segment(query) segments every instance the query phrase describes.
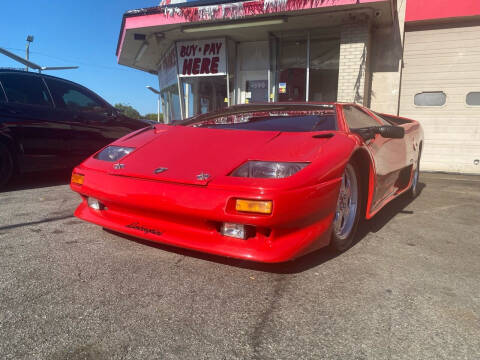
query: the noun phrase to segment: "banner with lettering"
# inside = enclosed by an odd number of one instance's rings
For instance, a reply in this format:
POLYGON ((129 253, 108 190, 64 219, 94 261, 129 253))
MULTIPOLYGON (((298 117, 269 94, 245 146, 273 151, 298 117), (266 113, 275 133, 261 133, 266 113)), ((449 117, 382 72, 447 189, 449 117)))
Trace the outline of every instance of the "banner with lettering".
POLYGON ((177 83, 177 64, 176 49, 173 44, 168 51, 167 51, 162 59, 159 64, 158 74, 160 91, 172 85, 177 83))
POLYGON ((199 40, 177 42, 178 68, 178 72, 179 76, 195 76, 218 75, 226 75, 227 71, 226 62, 226 42, 224 38, 219 39, 199 40))

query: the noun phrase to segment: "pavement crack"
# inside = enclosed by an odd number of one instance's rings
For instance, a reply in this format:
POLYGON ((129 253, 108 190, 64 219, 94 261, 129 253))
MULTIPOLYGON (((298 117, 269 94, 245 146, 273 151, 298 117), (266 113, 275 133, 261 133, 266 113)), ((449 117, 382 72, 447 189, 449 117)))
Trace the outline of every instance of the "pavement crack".
POLYGON ((265 309, 260 315, 257 324, 256 324, 251 336, 251 342, 253 350, 253 355, 252 359, 257 360, 264 360, 260 353, 260 347, 262 343, 262 339, 264 334, 266 330, 269 326, 274 314, 278 308, 279 302, 283 296, 289 281, 289 277, 283 275, 279 275, 274 281, 275 283, 273 288, 273 292, 265 309))
POLYGON ((185 257, 186 256, 181 256, 180 258, 175 261, 175 266, 178 266, 184 261, 185 257))

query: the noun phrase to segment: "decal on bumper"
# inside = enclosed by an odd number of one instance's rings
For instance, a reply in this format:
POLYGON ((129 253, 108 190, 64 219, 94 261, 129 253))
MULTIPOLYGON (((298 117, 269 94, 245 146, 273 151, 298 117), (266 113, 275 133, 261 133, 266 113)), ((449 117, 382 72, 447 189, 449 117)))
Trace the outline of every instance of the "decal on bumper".
POLYGON ((153 228, 149 228, 143 225, 142 226, 139 222, 136 222, 126 225, 127 228, 135 229, 143 232, 146 234, 150 233, 151 234, 158 235, 158 236, 162 235, 162 232, 158 230, 153 228))

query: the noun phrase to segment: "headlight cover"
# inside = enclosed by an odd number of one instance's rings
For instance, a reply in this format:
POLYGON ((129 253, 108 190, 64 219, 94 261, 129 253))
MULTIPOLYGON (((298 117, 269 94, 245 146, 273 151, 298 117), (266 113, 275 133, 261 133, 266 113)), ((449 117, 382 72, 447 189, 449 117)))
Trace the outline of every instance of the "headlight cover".
POLYGON ((238 177, 259 178, 275 178, 277 179, 289 177, 301 170, 309 164, 308 162, 282 162, 260 161, 248 161, 232 172, 230 176, 238 177))
POLYGON ((113 146, 107 146, 94 157, 96 159, 105 161, 114 162, 119 160, 128 155, 136 149, 134 148, 129 147, 113 146))

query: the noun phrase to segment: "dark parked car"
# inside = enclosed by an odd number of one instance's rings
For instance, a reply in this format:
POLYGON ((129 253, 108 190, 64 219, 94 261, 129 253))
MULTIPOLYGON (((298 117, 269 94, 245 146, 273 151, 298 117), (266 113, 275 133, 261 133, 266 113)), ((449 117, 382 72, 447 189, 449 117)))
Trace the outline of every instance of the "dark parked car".
POLYGON ((150 125, 147 121, 131 119, 123 115, 99 96, 81 85, 56 77, 24 71, 0 69, 0 186, 5 185, 15 172, 19 173, 65 168, 72 168, 97 150, 128 133, 150 125))

